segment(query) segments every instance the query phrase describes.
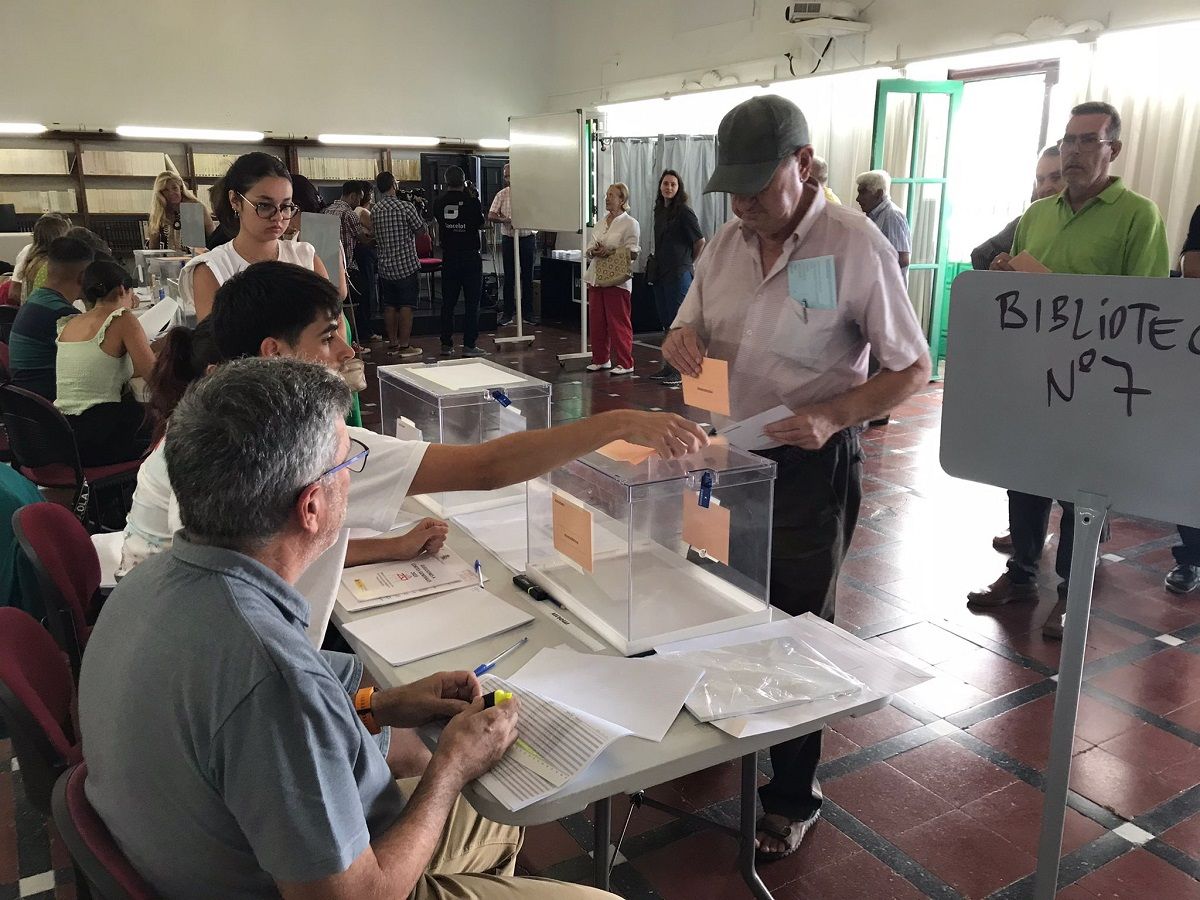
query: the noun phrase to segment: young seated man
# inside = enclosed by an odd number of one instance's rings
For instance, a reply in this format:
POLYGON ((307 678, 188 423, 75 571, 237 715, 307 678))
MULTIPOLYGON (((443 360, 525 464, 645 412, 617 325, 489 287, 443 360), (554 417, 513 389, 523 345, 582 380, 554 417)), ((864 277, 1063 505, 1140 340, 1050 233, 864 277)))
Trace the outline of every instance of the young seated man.
POLYGON ((458 796, 464 785, 491 768, 516 738, 517 701, 485 709, 472 672, 440 673, 405 686, 349 696, 342 680, 304 634, 309 605, 294 587, 299 576, 342 533, 354 468, 368 471, 379 461, 352 440, 344 423, 351 393, 329 369, 294 359, 242 359, 224 365, 192 387, 173 412, 164 454, 184 526, 170 548, 141 564, 114 589, 90 639, 80 679, 79 716, 89 770, 86 794, 128 858, 161 895, 170 897, 401 898, 600 898, 608 895, 590 888, 536 879, 512 879, 521 830, 483 820, 458 796), (449 719, 414 791, 405 797, 371 735, 381 725, 409 727, 449 719))
POLYGON ((46 283, 32 292, 22 305, 14 320, 9 342, 11 380, 14 385, 34 392, 51 401, 56 399, 57 323, 59 319, 80 313, 72 304, 82 296, 83 274, 96 255, 85 241, 70 237, 60 237, 50 243, 47 255, 46 283))
MULTIPOLYGON (((370 451, 372 466, 350 475, 349 503, 345 524, 334 544, 309 567, 297 587, 310 603, 311 634, 321 635, 332 611, 346 559, 350 528, 386 531, 392 527, 401 503, 408 494, 463 490, 491 490, 526 481, 620 438, 656 449, 663 457, 676 457, 699 448, 709 440, 699 426, 674 414, 622 410, 606 412, 555 428, 520 432, 477 445, 450 445, 401 440, 353 426, 348 431, 350 438, 370 451)), ((223 359, 257 356, 287 356, 317 362, 335 370, 354 355, 341 330, 341 303, 330 281, 310 271, 285 262, 258 263, 232 277, 217 290, 209 325, 223 359)), ((144 484, 153 474, 162 470, 155 457, 170 443, 171 428, 166 439, 147 459, 134 496, 134 506, 169 502, 170 486, 144 484)))

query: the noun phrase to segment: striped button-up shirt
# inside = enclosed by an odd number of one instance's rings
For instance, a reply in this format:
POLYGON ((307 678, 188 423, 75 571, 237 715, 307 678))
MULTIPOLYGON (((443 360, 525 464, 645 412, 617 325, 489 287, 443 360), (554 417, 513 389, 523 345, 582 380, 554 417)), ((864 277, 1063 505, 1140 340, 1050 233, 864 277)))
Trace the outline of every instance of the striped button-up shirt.
POLYGON ((401 280, 419 271, 420 264, 415 245, 415 237, 426 229, 424 223, 413 204, 396 196, 384 195, 374 205, 372 211, 372 221, 376 246, 378 272, 381 277, 391 280, 401 280))

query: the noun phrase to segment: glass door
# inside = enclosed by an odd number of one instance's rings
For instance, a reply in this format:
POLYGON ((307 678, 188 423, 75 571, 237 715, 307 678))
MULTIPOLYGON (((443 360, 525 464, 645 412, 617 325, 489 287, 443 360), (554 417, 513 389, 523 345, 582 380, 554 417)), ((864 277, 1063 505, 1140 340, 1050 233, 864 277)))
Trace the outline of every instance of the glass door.
POLYGON ((934 378, 940 378, 945 349, 943 327, 947 297, 948 234, 946 225, 949 213, 948 176, 953 121, 961 100, 963 85, 961 81, 880 80, 877 89, 871 164, 873 169, 885 169, 892 177, 891 199, 904 211, 911 229, 912 248, 908 279, 909 298, 929 340, 934 378))

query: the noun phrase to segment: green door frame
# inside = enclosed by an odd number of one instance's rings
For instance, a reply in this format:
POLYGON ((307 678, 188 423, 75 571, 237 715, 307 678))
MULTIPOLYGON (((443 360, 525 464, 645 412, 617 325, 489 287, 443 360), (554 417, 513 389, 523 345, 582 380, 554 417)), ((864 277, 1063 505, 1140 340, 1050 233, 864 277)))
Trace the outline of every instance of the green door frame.
POLYGON ((885 128, 888 96, 892 94, 915 94, 909 174, 905 176, 892 176, 892 183, 909 185, 905 212, 907 220, 912 224, 917 185, 941 185, 941 194, 934 261, 925 263, 911 262, 909 270, 933 270, 930 318, 927 336, 929 341, 934 378, 938 377, 939 368, 945 354, 942 325, 946 292, 944 283, 948 261, 948 238, 947 225, 950 208, 949 185, 949 165, 954 119, 961 100, 964 82, 959 81, 918 81, 902 79, 885 79, 877 83, 871 163, 873 170, 884 165, 885 128), (947 95, 949 99, 944 157, 941 169, 943 177, 916 176, 921 159, 921 141, 924 110, 923 97, 930 94, 947 95))

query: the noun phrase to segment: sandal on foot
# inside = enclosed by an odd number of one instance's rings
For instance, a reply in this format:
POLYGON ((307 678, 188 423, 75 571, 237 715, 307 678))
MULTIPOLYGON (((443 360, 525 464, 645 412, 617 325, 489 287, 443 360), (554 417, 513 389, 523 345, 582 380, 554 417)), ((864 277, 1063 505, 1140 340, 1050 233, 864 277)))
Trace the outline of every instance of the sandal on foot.
POLYGON ((756 831, 784 843, 786 850, 764 850, 756 847, 756 859, 760 862, 768 862, 782 859, 792 854, 799 846, 805 836, 818 819, 816 814, 806 820, 789 820, 784 815, 768 814, 760 818, 756 825, 756 831))

